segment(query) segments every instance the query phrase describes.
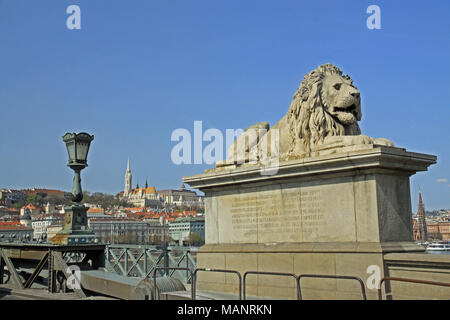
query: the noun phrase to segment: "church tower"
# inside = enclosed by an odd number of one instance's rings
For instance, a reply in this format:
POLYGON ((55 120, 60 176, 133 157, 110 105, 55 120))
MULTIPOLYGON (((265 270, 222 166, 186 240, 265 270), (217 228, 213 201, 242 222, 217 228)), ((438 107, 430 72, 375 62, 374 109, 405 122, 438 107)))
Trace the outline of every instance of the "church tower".
POLYGON ((130 159, 128 159, 127 168, 125 176, 125 181, 124 196, 127 197, 128 197, 132 190, 132 176, 130 166, 130 159))
POLYGON ((425 211, 422 199, 421 193, 419 191, 419 202, 417 214, 418 225, 419 231, 419 239, 423 241, 427 241, 428 236, 427 235, 427 228, 425 216, 425 211))

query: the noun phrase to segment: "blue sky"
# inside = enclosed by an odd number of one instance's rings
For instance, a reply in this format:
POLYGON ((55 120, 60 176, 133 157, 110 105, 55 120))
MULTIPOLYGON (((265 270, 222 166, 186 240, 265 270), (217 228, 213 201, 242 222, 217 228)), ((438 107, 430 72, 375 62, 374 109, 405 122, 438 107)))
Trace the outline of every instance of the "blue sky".
POLYGON ((450 78, 450 36, 450 1, 356 1, 153 0, 109 1, 97 0, 0 0, 0 136, 0 186, 17 188, 38 187, 71 190, 72 172, 66 166, 67 156, 61 136, 68 131, 86 131, 95 135, 88 158, 89 167, 83 171, 83 186, 85 190, 115 193, 123 189, 127 157, 131 158, 133 184, 143 184, 146 178, 158 189, 179 187, 182 176, 203 172, 209 165, 173 165, 170 159, 170 152, 175 143, 170 141, 172 130, 179 128, 193 129, 193 120, 203 120, 203 128, 245 128, 258 121, 268 121, 273 125, 285 114, 295 91, 304 75, 319 65, 328 62, 334 63, 350 75, 361 92, 363 116, 360 126, 365 135, 390 138, 396 145, 412 151, 438 155, 438 164, 411 178, 412 205, 415 212, 420 187, 427 209, 450 208, 450 78), (81 7, 81 30, 68 30, 66 9, 71 3, 81 7), (368 30, 366 9, 371 3, 381 7, 381 30, 368 30))

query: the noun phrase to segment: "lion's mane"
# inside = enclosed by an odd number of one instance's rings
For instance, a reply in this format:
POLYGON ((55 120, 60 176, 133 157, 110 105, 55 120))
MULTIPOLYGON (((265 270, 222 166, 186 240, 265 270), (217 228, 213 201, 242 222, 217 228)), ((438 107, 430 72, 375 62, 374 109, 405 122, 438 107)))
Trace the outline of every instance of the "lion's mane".
POLYGON ((351 126, 345 126, 339 122, 326 111, 328 107, 327 102, 323 97, 322 91, 323 79, 330 74, 335 74, 340 76, 347 80, 351 80, 348 75, 342 75, 342 71, 337 67, 331 64, 324 64, 305 75, 298 89, 294 95, 287 116, 287 121, 289 128, 289 137, 292 143, 290 153, 292 152, 295 145, 295 141, 301 139, 307 153, 310 153, 311 145, 315 145, 321 142, 328 136, 356 135, 361 133, 360 129, 357 123, 351 126))

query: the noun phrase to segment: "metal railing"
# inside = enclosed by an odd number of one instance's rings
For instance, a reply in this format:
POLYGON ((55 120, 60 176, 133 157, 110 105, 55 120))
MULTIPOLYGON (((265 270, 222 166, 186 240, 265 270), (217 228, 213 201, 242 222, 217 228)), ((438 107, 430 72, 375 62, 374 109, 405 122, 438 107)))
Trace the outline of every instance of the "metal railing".
MULTIPOLYGON (((132 276, 148 278, 153 277, 155 279, 158 272, 162 276, 172 276, 182 281, 182 282, 191 284, 191 294, 194 301, 196 297, 197 273, 201 271, 214 272, 233 273, 238 276, 239 284, 239 300, 246 300, 247 296, 247 275, 254 274, 292 277, 296 280, 297 292, 297 299, 302 301, 301 278, 333 279, 354 280, 359 282, 361 289, 362 299, 367 300, 364 282, 359 277, 353 276, 330 275, 316 274, 306 274, 296 275, 292 273, 253 271, 249 271, 245 272, 243 278, 238 271, 234 270, 203 268, 196 268, 196 255, 190 248, 184 247, 171 247, 163 246, 112 244, 106 246, 105 253, 105 266, 108 271, 127 276, 132 276)), ((382 284, 386 281, 399 281, 430 285, 450 287, 450 283, 403 278, 391 277, 385 277, 380 280, 378 290, 378 298, 382 301, 382 284)), ((66 262, 79 261, 82 256, 77 254, 68 254, 64 256, 66 262)), ((385 296, 392 296, 392 293, 386 291, 385 296)))
POLYGON ((296 275, 292 273, 273 272, 253 271, 248 271, 244 273, 243 280, 243 300, 246 300, 246 278, 248 274, 268 275, 279 276, 289 276, 293 277, 296 281, 297 291, 297 300, 301 300, 300 288, 300 284, 299 277, 296 275))
POLYGON ((149 245, 140 245, 112 244, 105 247, 105 266, 107 270, 121 275, 147 278, 151 277, 157 267, 161 275, 166 275, 173 276, 186 283, 191 283, 193 274, 185 269, 193 271, 196 267, 196 260, 195 255, 190 248, 182 247, 155 246, 149 245), (186 270, 186 273, 181 271, 186 270))
MULTIPOLYGON (((421 280, 407 278, 389 277, 385 277, 380 280, 378 288, 378 299, 382 301, 382 283, 385 281, 393 281, 406 282, 413 283, 430 285, 441 286, 450 287, 450 283, 438 282, 435 281, 421 280)), ((386 292, 385 295, 388 296, 392 296, 392 292, 386 292)))
POLYGON ((364 283, 361 279, 361 278, 354 276, 349 276, 333 275, 329 275, 309 274, 303 274, 298 276, 299 294, 300 300, 302 300, 303 299, 301 293, 301 288, 300 284, 301 278, 320 278, 325 279, 323 278, 330 279, 337 279, 350 280, 354 280, 358 281, 361 287, 361 291, 363 299, 363 300, 367 300, 364 283))
POLYGON ((83 261, 83 260, 86 256, 86 254, 81 252, 76 252, 64 252, 63 254, 63 258, 66 263, 77 263, 83 261))
POLYGON ((193 300, 195 300, 196 296, 196 285, 197 273, 200 271, 209 272, 230 273, 236 274, 238 276, 239 286, 239 300, 242 300, 242 277, 241 275, 238 271, 234 270, 219 269, 203 268, 197 268, 193 273, 192 290, 193 288, 193 300))
POLYGON ((293 273, 274 272, 256 271, 249 271, 245 272, 243 278, 239 272, 235 270, 203 268, 198 268, 193 271, 188 268, 178 267, 157 267, 154 271, 153 276, 155 287, 155 291, 154 296, 157 297, 156 292, 156 272, 160 270, 184 270, 191 273, 192 284, 191 287, 191 299, 196 300, 197 273, 201 271, 206 272, 232 273, 237 275, 238 279, 239 300, 246 300, 246 278, 250 274, 293 277, 296 282, 297 300, 302 300, 303 298, 301 292, 301 278, 308 278, 334 279, 339 280, 355 280, 360 284, 363 301, 367 299, 364 282, 359 277, 353 276, 330 275, 314 274, 305 274, 297 275, 293 273))

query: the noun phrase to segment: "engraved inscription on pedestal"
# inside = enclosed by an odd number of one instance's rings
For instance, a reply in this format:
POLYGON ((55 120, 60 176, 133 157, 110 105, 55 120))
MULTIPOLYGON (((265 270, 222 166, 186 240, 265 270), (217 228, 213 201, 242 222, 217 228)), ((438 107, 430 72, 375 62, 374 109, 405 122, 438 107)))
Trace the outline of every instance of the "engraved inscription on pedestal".
POLYGON ((243 242, 248 241, 260 243, 273 242, 298 242, 305 241, 303 237, 310 238, 315 238, 319 236, 322 228, 327 225, 323 207, 322 191, 318 190, 314 190, 300 191, 300 189, 285 189, 241 194, 237 197, 232 198, 229 204, 229 212, 231 220, 230 231, 230 240, 233 242, 243 242))
POLYGON ((254 234, 257 230, 257 214, 258 208, 255 204, 256 200, 256 196, 245 196, 238 199, 234 199, 232 203, 230 213, 231 211, 232 228, 233 232, 238 232, 245 237, 254 234))
POLYGON ((320 236, 323 230, 327 225, 327 221, 325 217, 325 214, 323 206, 323 196, 321 190, 313 190, 309 191, 303 191, 301 194, 302 227, 302 232, 304 241, 309 241, 320 236))

